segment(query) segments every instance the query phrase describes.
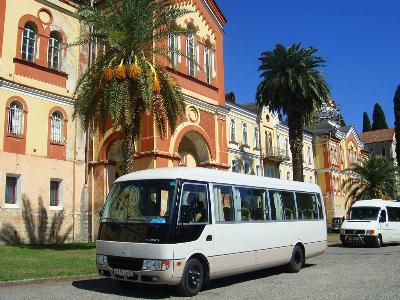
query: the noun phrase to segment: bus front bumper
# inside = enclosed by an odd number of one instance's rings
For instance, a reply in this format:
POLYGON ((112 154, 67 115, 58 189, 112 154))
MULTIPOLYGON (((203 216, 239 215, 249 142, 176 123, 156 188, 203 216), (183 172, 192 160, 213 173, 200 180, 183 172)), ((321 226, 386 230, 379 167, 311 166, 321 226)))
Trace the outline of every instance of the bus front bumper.
POLYGON ((140 283, 145 284, 157 284, 174 285, 178 285, 181 279, 181 274, 180 270, 175 270, 179 272, 174 272, 173 263, 168 270, 162 271, 156 271, 144 270, 136 271, 120 269, 114 269, 106 265, 95 264, 99 275, 113 279, 118 280, 140 283), (180 275, 179 277, 176 275, 180 275))

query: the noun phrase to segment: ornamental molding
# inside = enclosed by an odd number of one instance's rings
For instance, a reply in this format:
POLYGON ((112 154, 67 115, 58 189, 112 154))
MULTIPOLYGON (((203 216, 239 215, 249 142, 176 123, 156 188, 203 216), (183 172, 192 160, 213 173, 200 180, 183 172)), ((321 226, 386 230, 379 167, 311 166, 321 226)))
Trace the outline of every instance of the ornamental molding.
POLYGON ((228 113, 228 109, 227 109, 224 107, 219 106, 210 104, 206 102, 189 96, 184 94, 183 97, 184 97, 184 101, 188 104, 191 104, 203 109, 207 110, 212 111, 219 114, 220 115, 226 116, 228 113))
POLYGON ((68 106, 73 107, 74 100, 71 98, 58 95, 48 92, 30 87, 6 80, 0 78, 0 90, 4 90, 18 93, 18 94, 35 98, 41 100, 45 100, 54 103, 68 106))

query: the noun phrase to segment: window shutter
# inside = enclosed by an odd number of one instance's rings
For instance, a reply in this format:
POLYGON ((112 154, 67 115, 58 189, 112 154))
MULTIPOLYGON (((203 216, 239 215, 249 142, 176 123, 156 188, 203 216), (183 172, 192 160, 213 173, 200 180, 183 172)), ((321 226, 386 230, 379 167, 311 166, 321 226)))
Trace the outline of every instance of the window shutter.
MULTIPOLYGON (((182 51, 181 48, 181 37, 179 34, 177 37, 177 46, 179 53, 182 51)), ((177 57, 178 63, 182 63, 181 62, 182 59, 180 54, 178 54, 178 59, 177 57)))
POLYGON ((211 60, 212 58, 212 77, 215 78, 217 74, 216 75, 215 64, 215 55, 213 51, 212 55, 211 60))

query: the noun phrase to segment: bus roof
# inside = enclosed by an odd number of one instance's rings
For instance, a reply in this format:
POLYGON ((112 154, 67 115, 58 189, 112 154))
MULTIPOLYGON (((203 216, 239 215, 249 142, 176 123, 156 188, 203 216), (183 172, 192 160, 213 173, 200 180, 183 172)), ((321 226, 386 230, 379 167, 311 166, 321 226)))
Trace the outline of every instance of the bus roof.
POLYGON ((162 168, 150 169, 134 172, 123 176, 117 179, 116 182, 139 180, 170 179, 182 179, 224 184, 232 184, 257 187, 300 191, 321 193, 320 189, 318 185, 266 177, 261 176, 249 175, 225 171, 219 171, 200 167, 196 168, 177 167, 175 168, 162 168))
POLYGON ((400 202, 398 202, 391 200, 373 199, 369 200, 360 200, 355 202, 352 207, 378 207, 387 206, 396 207, 400 207, 400 202))

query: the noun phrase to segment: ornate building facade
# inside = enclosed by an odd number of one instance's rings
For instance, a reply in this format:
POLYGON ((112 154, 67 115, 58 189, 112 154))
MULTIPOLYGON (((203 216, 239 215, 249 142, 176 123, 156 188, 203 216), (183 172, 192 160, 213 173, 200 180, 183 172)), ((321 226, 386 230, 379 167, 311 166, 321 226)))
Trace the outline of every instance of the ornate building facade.
MULTIPOLYGON (((183 28, 190 28, 190 34, 184 35, 170 36, 167 42, 169 46, 175 46, 189 57, 193 56, 198 65, 194 64, 183 56, 172 54, 171 60, 175 62, 174 69, 167 60, 164 63, 172 75, 179 83, 183 90, 186 106, 186 114, 180 122, 174 132, 169 131, 163 139, 158 135, 152 115, 144 115, 142 120, 140 136, 136 143, 134 166, 135 170, 154 168, 184 166, 192 167, 197 166, 224 170, 229 168, 227 148, 226 123, 227 110, 225 106, 224 75, 223 46, 225 18, 214 0, 192 0, 188 1, 178 1, 178 5, 192 12, 177 20, 177 25, 183 28)), ((90 188, 90 199, 93 218, 97 219, 111 184, 121 173, 119 169, 121 165, 120 146, 120 133, 113 130, 110 125, 108 129, 95 135, 91 144, 89 184, 90 188)), ((95 222, 91 234, 96 235, 97 230, 95 222)), ((101 7, 106 4, 102 0, 98 5, 101 7)))
POLYGON ((88 206, 85 197, 85 137, 78 122, 72 119, 73 107, 73 100, 72 96, 77 78, 85 63, 85 53, 77 48, 65 48, 63 45, 76 39, 80 33, 80 23, 75 13, 77 6, 74 1, 45 1, 25 0, 23 4, 12 0, 0 0, 0 124, 4 125, 0 133, 0 225, 0 238, 11 241, 41 242, 86 241, 88 234, 88 206))
POLYGON ((351 176, 347 170, 352 164, 359 161, 368 154, 364 149, 364 144, 361 140, 354 126, 340 126, 340 111, 333 100, 323 107, 314 124, 308 126, 307 130, 314 134, 315 159, 315 164, 317 171, 317 182, 321 189, 324 197, 327 216, 327 223, 329 227, 333 217, 345 217, 348 208, 347 196, 342 187, 343 183, 348 176, 351 176))

